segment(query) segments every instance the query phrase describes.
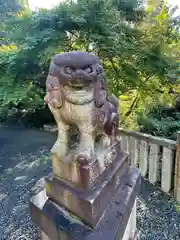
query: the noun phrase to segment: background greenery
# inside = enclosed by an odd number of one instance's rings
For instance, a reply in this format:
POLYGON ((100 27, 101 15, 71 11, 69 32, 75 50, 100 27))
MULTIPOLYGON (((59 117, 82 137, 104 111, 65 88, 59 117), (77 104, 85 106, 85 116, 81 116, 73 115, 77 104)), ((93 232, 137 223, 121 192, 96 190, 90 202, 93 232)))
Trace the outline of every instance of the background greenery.
POLYGON ((0 0, 0 37, 0 118, 1 122, 10 121, 20 121, 27 125, 39 127, 54 120, 43 101, 45 89, 45 82, 51 57, 57 53, 74 50, 89 51, 99 55, 103 63, 109 82, 109 89, 120 99, 121 125, 126 128, 139 130, 156 135, 174 138, 174 132, 180 129, 180 115, 178 105, 178 97, 180 92, 179 83, 179 63, 180 45, 179 18, 173 15, 176 10, 168 7, 165 2, 156 0, 147 1, 147 5, 143 6, 143 1, 133 0, 87 0, 67 1, 50 10, 44 9, 33 11, 28 7, 27 1, 0 0))

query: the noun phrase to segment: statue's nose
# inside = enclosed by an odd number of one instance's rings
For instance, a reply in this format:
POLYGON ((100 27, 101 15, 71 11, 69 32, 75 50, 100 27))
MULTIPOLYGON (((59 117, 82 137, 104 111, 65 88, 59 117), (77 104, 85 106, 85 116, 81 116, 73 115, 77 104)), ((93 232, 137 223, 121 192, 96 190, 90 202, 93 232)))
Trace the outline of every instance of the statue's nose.
POLYGON ((83 77, 84 75, 84 71, 82 70, 76 70, 75 75, 76 73, 76 77, 83 77))

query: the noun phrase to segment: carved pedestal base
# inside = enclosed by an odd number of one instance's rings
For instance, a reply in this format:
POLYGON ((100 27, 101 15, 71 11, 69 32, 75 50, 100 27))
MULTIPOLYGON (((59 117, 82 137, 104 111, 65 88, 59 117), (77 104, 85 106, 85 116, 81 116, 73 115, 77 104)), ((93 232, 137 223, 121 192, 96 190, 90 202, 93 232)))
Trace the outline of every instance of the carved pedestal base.
MULTIPOLYGON (((95 184, 92 189, 88 190, 80 190, 74 187, 63 180, 61 180, 51 177, 46 179, 46 192, 48 197, 59 205, 65 208, 74 214, 82 220, 91 227, 95 227, 105 209, 109 202, 116 193, 117 188, 118 188, 120 183, 123 176, 128 170, 128 155, 124 154, 120 159, 116 159, 112 164, 110 168, 102 174, 101 178, 102 179, 95 184)), ((87 173, 87 177, 89 176, 87 173)))
POLYGON ((135 235, 136 223, 136 198, 140 185, 140 174, 139 170, 131 167, 129 167, 127 171, 122 178, 116 191, 116 195, 112 198, 110 202, 107 206, 98 223, 95 228, 91 228, 86 225, 78 218, 68 211, 59 206, 58 204, 48 198, 45 191, 43 191, 31 198, 30 203, 30 208, 33 220, 40 228, 42 232, 41 237, 42 240, 72 240, 70 239, 79 240, 96 240, 94 239, 103 240, 135 240, 136 234, 135 235))
MULTIPOLYGON (((96 160, 91 162, 86 165, 80 165, 77 161, 73 161, 69 163, 68 164, 65 160, 61 161, 57 155, 57 154, 53 153, 52 156, 52 175, 57 179, 63 180, 63 181, 68 183, 69 184, 73 187, 80 190, 88 190, 92 189, 95 183, 101 183, 102 179, 104 179, 104 175, 107 171, 107 170, 111 169, 114 162, 116 162, 116 166, 117 165, 119 161, 125 157, 125 153, 121 152, 120 146, 120 142, 116 141, 112 146, 103 149, 100 145, 96 146, 96 152, 97 158, 96 160)), ((72 155, 73 155, 75 151, 75 149, 73 153, 72 155)), ((128 157, 126 154, 126 158, 128 157)))

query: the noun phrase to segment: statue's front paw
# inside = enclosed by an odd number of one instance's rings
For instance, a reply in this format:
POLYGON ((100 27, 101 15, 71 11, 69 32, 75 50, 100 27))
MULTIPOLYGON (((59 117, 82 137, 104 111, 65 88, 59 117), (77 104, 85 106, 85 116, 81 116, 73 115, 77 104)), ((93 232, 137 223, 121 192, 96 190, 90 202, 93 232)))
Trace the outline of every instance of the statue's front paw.
POLYGON ((75 160, 77 160, 79 164, 84 165, 86 165, 92 161, 92 156, 86 153, 80 153, 77 157, 77 159, 75 160))

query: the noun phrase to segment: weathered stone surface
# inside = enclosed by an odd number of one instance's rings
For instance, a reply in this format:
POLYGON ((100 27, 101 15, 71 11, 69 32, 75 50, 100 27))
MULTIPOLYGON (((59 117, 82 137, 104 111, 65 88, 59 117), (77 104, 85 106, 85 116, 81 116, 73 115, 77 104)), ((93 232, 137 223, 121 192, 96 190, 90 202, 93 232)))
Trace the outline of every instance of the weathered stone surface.
MULTIPOLYGON (((77 161, 82 164, 93 161, 100 161, 99 166, 103 166, 107 163, 101 161, 105 161, 104 157, 99 158, 98 156, 99 152, 98 147, 101 151, 114 145, 117 139, 116 137, 119 124, 119 107, 118 100, 115 96, 108 93, 107 84, 102 65, 99 58, 96 56, 86 52, 68 52, 70 53, 59 54, 54 57, 51 62, 48 75, 46 81, 46 88, 47 92, 44 99, 53 115, 57 124, 58 130, 58 138, 51 151, 54 159, 53 172, 59 177, 56 167, 58 165, 58 161, 70 162, 77 161), (79 141, 75 142, 77 143, 76 149, 69 149, 69 134, 73 128, 78 128, 79 141)), ((102 153, 105 155, 108 153, 102 153)))
POLYGON ((54 201, 59 205, 65 207, 83 220, 84 222, 92 227, 94 227, 97 223, 108 203, 115 194, 123 176, 126 172, 128 168, 128 155, 124 154, 121 159, 117 159, 113 163, 110 169, 103 174, 102 178, 92 189, 85 191, 80 191, 64 182, 56 179, 52 177, 46 179, 46 188, 47 196, 54 201))
POLYGON ((127 223, 133 226, 131 219, 134 218, 135 214, 131 214, 137 193, 136 191, 139 184, 139 171, 129 167, 130 159, 128 155, 121 150, 121 146, 118 134, 119 120, 119 103, 117 98, 108 92, 107 83, 102 64, 97 56, 86 52, 70 52, 68 53, 58 54, 52 58, 46 82, 46 95, 44 99, 53 115, 57 124, 58 133, 57 140, 51 150, 52 156, 52 176, 46 179, 46 190, 31 199, 31 211, 33 219, 42 229, 42 239, 60 240, 65 239, 122 239, 124 233, 126 229, 127 233, 124 240, 128 240, 133 237, 135 230, 130 227, 126 228, 127 223), (79 218, 79 222, 70 215, 75 213, 75 218, 79 218), (116 201, 112 202, 114 196, 116 201), (118 190, 118 194, 115 198, 115 196, 118 190), (120 198, 121 202, 117 202, 120 198))
POLYGON ((57 156, 58 155, 53 154, 52 156, 53 176, 58 179, 60 179, 66 182, 67 182, 74 187, 83 190, 87 190, 92 188, 95 183, 99 182, 103 179, 104 175, 103 172, 113 167, 113 162, 123 161, 123 153, 120 152, 120 144, 118 140, 114 145, 109 148, 105 149, 104 148, 101 152, 99 148, 97 152, 97 158, 100 160, 92 161, 84 165, 80 164, 76 161, 70 161, 69 163, 62 161, 61 162, 57 156))
POLYGON ((127 174, 123 178, 122 182, 117 190, 117 194, 113 197, 111 202, 108 205, 104 213, 95 229, 90 228, 78 219, 73 216, 72 214, 60 207, 55 203, 47 197, 45 191, 41 192, 35 196, 31 198, 30 203, 30 208, 33 220, 41 229, 51 240, 63 240, 62 235, 68 239, 80 240, 107 240, 118 240, 122 239, 125 232, 126 227, 131 214, 132 210, 140 185, 140 171, 131 167, 130 166, 127 174))

